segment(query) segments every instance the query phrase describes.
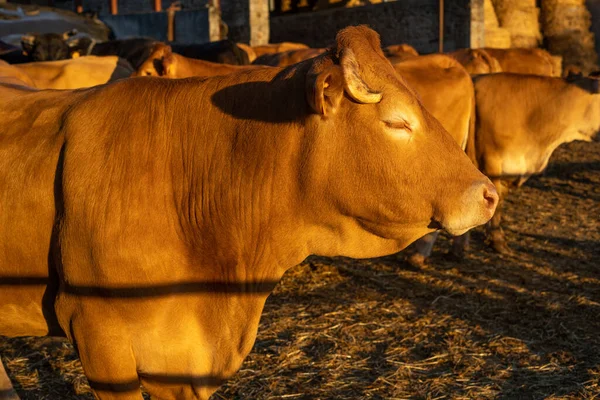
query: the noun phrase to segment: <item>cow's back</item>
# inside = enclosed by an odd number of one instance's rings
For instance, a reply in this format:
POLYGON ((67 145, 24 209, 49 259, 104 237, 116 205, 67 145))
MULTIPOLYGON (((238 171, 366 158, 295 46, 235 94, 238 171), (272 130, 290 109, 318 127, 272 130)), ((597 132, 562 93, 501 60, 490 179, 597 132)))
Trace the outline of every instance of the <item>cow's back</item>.
POLYGON ((126 61, 114 56, 86 56, 73 59, 56 61, 40 62, 22 64, 17 66, 33 80, 37 88, 46 89, 75 89, 91 87, 129 76, 134 71, 126 61))
POLYGON ((542 49, 533 49, 519 48, 505 49, 485 48, 484 50, 498 61, 501 67, 503 72, 548 76, 560 76, 560 71, 555 71, 554 62, 551 55, 546 51, 542 49))
POLYGON ((57 193, 56 177, 63 140, 61 129, 62 115, 81 94, 53 91, 41 91, 10 85, 0 85, 0 189, 0 335, 43 335, 50 331, 56 333, 51 291, 55 288, 49 277, 55 272, 51 252, 56 211, 61 201, 57 193))

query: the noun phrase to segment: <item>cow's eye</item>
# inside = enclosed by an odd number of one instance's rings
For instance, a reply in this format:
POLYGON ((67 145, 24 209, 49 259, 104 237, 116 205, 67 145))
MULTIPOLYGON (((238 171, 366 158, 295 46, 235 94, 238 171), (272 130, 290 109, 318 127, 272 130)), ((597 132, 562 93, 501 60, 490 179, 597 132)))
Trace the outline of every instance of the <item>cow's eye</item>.
POLYGON ((405 131, 409 133, 412 131, 410 126, 407 121, 403 120, 396 120, 392 121, 384 121, 385 126, 391 129, 397 130, 401 130, 405 131))

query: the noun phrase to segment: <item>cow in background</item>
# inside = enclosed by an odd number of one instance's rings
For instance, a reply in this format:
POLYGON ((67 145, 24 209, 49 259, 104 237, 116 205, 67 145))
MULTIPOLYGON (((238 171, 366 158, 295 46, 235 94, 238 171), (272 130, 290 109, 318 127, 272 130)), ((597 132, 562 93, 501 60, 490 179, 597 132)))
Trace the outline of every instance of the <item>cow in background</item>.
POLYGON ((221 64, 197 59, 188 58, 172 52, 171 46, 159 42, 155 45, 153 50, 148 58, 132 76, 156 76, 174 79, 192 77, 203 77, 225 75, 236 72, 251 70, 259 68, 269 68, 265 66, 221 64))
POLYGON ((87 56, 74 59, 28 63, 5 66, 0 65, 0 75, 12 76, 20 80, 29 86, 41 89, 77 89, 95 86, 119 79, 128 77, 133 73, 133 69, 127 61, 114 56, 101 57, 93 56, 87 56))
POLYGON ((476 77, 474 81, 477 110, 477 123, 475 140, 477 161, 481 170, 496 184, 500 197, 500 202, 493 218, 488 226, 488 236, 494 249, 501 253, 510 253, 501 226, 503 201, 511 188, 518 188, 532 175, 541 173, 545 169, 554 150, 562 144, 577 140, 590 141, 600 129, 600 82, 597 76, 573 76, 566 78, 501 73, 476 77))
POLYGON ((264 54, 258 57, 253 63, 255 65, 264 65, 276 67, 286 67, 317 56, 324 53, 327 49, 319 48, 308 48, 304 49, 292 50, 280 53, 264 54))

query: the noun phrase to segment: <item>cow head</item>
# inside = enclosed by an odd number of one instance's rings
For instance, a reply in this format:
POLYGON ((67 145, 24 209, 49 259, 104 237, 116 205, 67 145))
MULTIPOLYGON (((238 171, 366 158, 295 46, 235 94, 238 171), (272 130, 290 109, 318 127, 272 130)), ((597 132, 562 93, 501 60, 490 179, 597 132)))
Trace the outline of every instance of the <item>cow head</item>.
POLYGON ((344 255, 352 257, 372 257, 399 251, 417 238, 442 227, 452 234, 460 234, 489 220, 493 215, 498 199, 494 186, 472 163, 443 127, 421 104, 414 93, 386 59, 380 47, 378 34, 363 26, 346 28, 338 34, 336 47, 327 53, 305 63, 311 63, 306 80, 306 98, 312 112, 306 123, 314 145, 305 153, 304 192, 313 194, 310 201, 318 203, 313 220, 319 224, 325 236, 315 243, 314 253, 325 255, 344 255))
POLYGON ((156 43, 150 55, 137 70, 131 76, 151 76, 170 77, 174 76, 173 73, 174 63, 172 50, 170 46, 163 43, 156 43))
POLYGON ((22 36, 21 42, 24 54, 28 55, 34 61, 44 61, 61 60, 70 58, 70 54, 68 42, 69 38, 77 34, 77 30, 74 29, 60 34, 53 33, 41 34, 30 34, 22 36))

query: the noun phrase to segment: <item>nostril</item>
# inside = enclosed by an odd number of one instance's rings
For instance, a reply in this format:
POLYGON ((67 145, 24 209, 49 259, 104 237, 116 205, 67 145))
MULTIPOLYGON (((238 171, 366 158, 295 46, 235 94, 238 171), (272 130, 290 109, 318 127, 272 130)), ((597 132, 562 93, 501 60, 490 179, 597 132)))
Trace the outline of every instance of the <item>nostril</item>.
POLYGON ((484 186, 483 193, 484 200, 485 204, 489 209, 494 210, 497 205, 499 197, 498 196, 496 189, 494 185, 490 183, 489 183, 484 186))

